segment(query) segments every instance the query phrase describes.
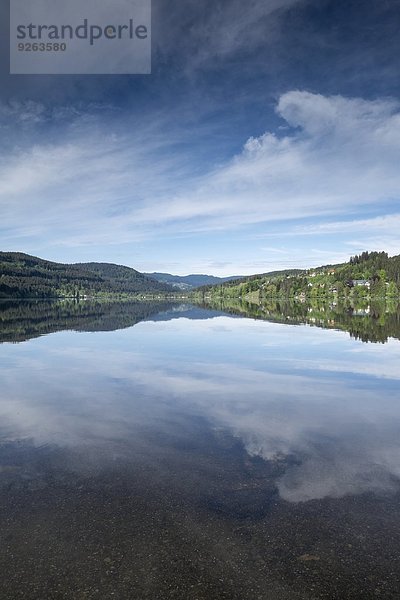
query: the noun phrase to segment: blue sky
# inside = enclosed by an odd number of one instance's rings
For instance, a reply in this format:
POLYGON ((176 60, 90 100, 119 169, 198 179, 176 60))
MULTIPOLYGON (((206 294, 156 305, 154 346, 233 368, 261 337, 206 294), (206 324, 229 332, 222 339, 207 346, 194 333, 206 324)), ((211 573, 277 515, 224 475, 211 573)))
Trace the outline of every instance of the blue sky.
MULTIPOLYGON (((166 271, 179 274, 202 272, 219 275, 248 274, 281 268, 313 266, 343 260, 362 250, 385 250, 392 254, 399 254, 400 194, 400 124, 399 1, 253 0, 245 6, 240 0, 171 1, 153 0, 153 60, 151 76, 8 76, 7 34, 0 37, 0 237, 2 250, 17 250, 64 262, 95 260, 126 264, 143 271, 166 271)), ((9 18, 3 5, 0 16, 4 35, 9 18)))

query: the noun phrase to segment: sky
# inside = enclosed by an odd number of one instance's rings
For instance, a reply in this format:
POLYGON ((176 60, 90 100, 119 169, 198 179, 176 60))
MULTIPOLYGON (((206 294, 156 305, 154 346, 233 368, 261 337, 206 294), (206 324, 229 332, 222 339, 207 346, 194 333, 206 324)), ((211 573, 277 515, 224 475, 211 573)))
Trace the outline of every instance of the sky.
POLYGON ((249 0, 152 0, 152 71, 150 75, 9 75, 8 7, 0 0, 0 248, 5 251, 19 251, 61 262, 102 261, 128 265, 144 272, 205 273, 222 276, 258 273, 284 268, 304 268, 343 261, 364 250, 385 250, 391 255, 400 253, 400 0, 249 0))

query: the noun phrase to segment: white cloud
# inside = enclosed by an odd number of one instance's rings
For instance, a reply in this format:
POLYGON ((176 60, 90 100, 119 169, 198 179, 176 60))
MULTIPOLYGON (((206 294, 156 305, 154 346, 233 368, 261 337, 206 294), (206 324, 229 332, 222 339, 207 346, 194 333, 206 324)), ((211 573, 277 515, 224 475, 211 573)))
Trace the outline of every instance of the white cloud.
MULTIPOLYGON (((341 215, 335 224, 321 226, 320 232, 351 229, 342 215, 353 214, 367 206, 378 208, 384 201, 398 199, 400 187, 400 105, 392 100, 371 101, 324 96, 293 90, 280 97, 276 110, 292 129, 282 137, 270 132, 246 142, 241 153, 200 177, 195 150, 188 152, 188 134, 177 128, 161 134, 165 121, 149 125, 125 122, 125 133, 114 134, 106 122, 95 124, 79 117, 64 136, 47 143, 36 142, 27 148, 18 148, 4 158, 0 176, 0 203, 3 219, 2 224, 11 237, 22 231, 57 238, 59 244, 121 243, 162 233, 185 233, 225 230, 244 225, 302 218, 341 215), (178 145, 184 140, 184 149, 178 145)), ((388 235, 397 231, 398 215, 392 219, 380 217, 371 222, 363 218, 352 219, 356 229, 365 230, 371 225, 388 235)))
MULTIPOLYGON (((162 221, 195 219, 195 223, 188 225, 195 230, 222 229, 243 224, 348 213, 366 205, 378 205, 382 202, 398 197, 400 186, 400 174, 398 167, 400 160, 400 126, 399 105, 389 100, 370 102, 364 100, 322 96, 305 92, 289 92, 280 98, 276 111, 296 130, 283 137, 268 132, 258 138, 250 138, 245 144, 242 152, 228 163, 205 176, 200 182, 158 207, 157 218, 162 221)), ((140 220, 147 221, 154 219, 154 208, 149 202, 139 213, 140 220)))
POLYGON ((349 232, 364 232, 369 233, 378 231, 386 233, 390 233, 400 228, 400 214, 389 214, 377 217, 365 219, 359 219, 344 221, 334 221, 323 223, 319 223, 311 225, 297 226, 290 232, 299 235, 334 234, 349 232))

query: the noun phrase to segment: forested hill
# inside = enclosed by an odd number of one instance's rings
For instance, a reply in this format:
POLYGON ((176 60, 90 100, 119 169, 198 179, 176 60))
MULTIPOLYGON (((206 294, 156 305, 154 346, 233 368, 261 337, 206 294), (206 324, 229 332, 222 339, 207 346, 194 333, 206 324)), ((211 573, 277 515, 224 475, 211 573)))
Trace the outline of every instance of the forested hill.
POLYGON ((0 252, 0 298, 42 298, 96 296, 108 295, 168 293, 174 291, 171 286, 156 281, 129 267, 103 263, 64 264, 52 262, 22 253, 10 252, 0 252))
POLYGON ((252 301, 257 301, 266 298, 289 298, 322 299, 334 296, 349 297, 355 299, 373 297, 379 298, 388 297, 398 298, 400 293, 400 255, 391 257, 385 252, 365 252, 352 258, 346 263, 328 265, 301 271, 285 271, 252 276, 220 285, 203 287, 199 292, 205 297, 223 297, 230 298, 251 297, 252 301))

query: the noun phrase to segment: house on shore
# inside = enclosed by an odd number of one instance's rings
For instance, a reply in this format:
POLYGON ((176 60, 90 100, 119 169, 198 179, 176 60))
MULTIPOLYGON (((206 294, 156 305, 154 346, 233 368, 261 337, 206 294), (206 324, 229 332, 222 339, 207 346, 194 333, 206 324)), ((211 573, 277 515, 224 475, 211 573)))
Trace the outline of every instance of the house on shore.
POLYGON ((367 280, 362 279, 358 280, 352 280, 351 282, 353 287, 365 287, 370 288, 370 282, 367 280))

